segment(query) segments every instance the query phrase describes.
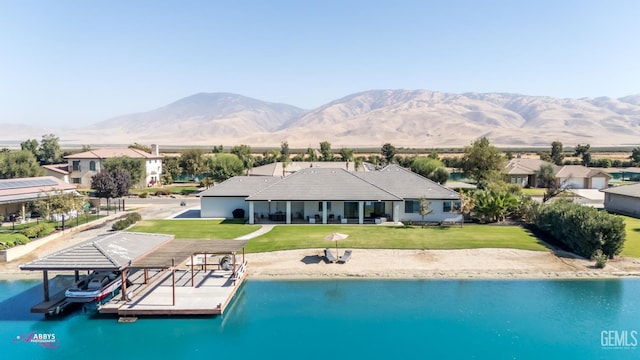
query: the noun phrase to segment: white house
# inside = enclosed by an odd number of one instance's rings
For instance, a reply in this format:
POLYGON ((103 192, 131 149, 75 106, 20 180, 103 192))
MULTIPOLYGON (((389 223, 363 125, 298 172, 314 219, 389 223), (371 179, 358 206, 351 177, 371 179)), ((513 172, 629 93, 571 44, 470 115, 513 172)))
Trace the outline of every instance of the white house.
POLYGON ((272 177, 268 176, 254 177, 241 176, 232 178, 216 186, 201 193, 201 217, 232 218, 234 209, 243 209, 251 224, 262 221, 281 223, 372 223, 388 221, 421 221, 420 209, 420 199, 424 198, 430 202, 431 213, 425 217, 425 221, 435 222, 444 221, 461 221, 461 215, 458 210, 459 194, 415 173, 395 165, 391 165, 378 171, 362 172, 349 172, 344 169, 316 168, 303 169, 285 177, 272 177))
POLYGON ((152 186, 159 182, 162 171, 162 157, 159 153, 159 149, 157 145, 151 145, 152 153, 148 153, 137 149, 127 148, 108 148, 88 151, 67 156, 69 176, 72 184, 76 185, 80 188, 90 188, 91 184, 91 178, 102 169, 106 160, 115 157, 128 157, 136 159, 142 159, 145 164, 145 178, 142 184, 133 184, 135 185, 152 186))
POLYGON ((630 185, 620 186, 602 190, 605 194, 604 207, 607 211, 629 215, 635 217, 640 217, 640 184, 634 184, 630 185))

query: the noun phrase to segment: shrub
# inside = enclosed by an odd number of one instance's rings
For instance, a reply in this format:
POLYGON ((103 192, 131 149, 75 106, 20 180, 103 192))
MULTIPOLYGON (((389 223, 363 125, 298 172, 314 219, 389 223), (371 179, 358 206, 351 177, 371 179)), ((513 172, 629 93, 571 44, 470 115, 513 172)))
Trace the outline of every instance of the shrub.
POLYGON ((192 194, 196 191, 192 189, 182 189, 180 192, 181 195, 187 196, 192 194))
POLYGON ((45 236, 53 232, 54 228, 50 224, 46 223, 41 223, 36 225, 26 228, 20 231, 21 234, 28 238, 35 238, 45 236))
POLYGON ((602 250, 598 249, 592 256, 591 259, 595 261, 595 267, 601 269, 605 268, 607 260, 607 256, 604 254, 602 250))
POLYGON ((172 195, 172 192, 168 189, 159 189, 153 194, 156 196, 168 195, 172 195))
POLYGON ((149 194, 147 192, 143 192, 139 194, 138 197, 141 198, 147 198, 149 194))
POLYGON ((606 256, 612 258, 622 251, 626 234, 624 220, 620 217, 589 207, 564 201, 560 201, 551 205, 546 206, 541 210, 536 223, 538 227, 566 246, 570 251, 589 259, 598 249, 606 256))
POLYGON ((134 213, 129 213, 126 215, 121 219, 115 222, 112 226, 112 230, 117 231, 123 230, 134 224, 142 219, 140 214, 136 212, 132 212, 134 213))
POLYGON ((243 219, 245 216, 245 210, 240 208, 236 208, 238 209, 233 210, 232 214, 234 219, 243 219))

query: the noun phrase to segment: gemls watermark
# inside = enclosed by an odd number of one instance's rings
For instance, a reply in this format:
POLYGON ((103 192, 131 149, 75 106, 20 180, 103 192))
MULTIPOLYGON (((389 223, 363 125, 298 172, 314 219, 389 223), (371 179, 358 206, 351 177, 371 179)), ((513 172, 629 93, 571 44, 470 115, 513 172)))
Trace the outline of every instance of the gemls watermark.
POLYGON ((635 350, 638 345, 638 331, 634 330, 603 330, 600 334, 601 345, 603 349, 622 350, 635 350))
POLYGON ((36 344, 46 348, 54 349, 59 347, 60 343, 57 338, 55 333, 44 333, 33 331, 33 332, 16 336, 13 340, 13 343, 27 343, 36 344))

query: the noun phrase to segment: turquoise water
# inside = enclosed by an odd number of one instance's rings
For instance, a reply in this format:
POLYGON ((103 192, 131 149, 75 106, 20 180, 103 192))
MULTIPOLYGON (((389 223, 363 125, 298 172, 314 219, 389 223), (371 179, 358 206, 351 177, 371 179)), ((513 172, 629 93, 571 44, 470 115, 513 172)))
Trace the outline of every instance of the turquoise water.
POLYGON ((120 324, 114 318, 94 317, 78 312, 57 320, 45 320, 42 316, 29 314, 29 307, 42 299, 40 282, 0 282, 0 356, 4 359, 155 359, 276 358, 293 359, 348 358, 352 359, 405 358, 436 359, 474 358, 483 359, 628 359, 640 357, 640 345, 632 341, 640 336, 631 332, 640 331, 640 280, 560 281, 398 281, 337 280, 333 281, 247 281, 224 317, 178 317, 140 318, 136 323, 120 324), (17 336, 33 333, 55 335, 54 349, 33 342, 17 341, 17 336))

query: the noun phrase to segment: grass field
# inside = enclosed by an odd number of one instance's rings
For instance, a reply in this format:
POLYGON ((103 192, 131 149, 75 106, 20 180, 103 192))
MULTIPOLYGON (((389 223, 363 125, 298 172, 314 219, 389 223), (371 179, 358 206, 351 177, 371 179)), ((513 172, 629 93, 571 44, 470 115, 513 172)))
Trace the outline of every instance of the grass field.
MULTIPOLYGON (((246 252, 262 252, 295 249, 329 247, 334 245, 323 237, 335 231, 350 235, 348 239, 339 242, 339 246, 355 248, 406 249, 453 249, 476 248, 511 248, 543 251, 547 249, 544 243, 520 226, 509 226, 471 225, 463 227, 400 227, 343 225, 290 225, 286 226, 277 226, 270 232, 248 242, 246 252)), ((249 233, 258 229, 259 225, 244 225, 213 220, 151 220, 140 222, 129 231, 174 234, 177 239, 232 239, 249 233)))
POLYGON ((259 229, 260 225, 246 225, 231 221, 213 220, 145 220, 138 223, 128 231, 152 233, 174 234, 177 239, 232 239, 252 232, 259 229))
POLYGON ((624 247, 621 255, 631 257, 635 257, 640 258, 640 219, 624 216, 623 216, 626 226, 626 238, 624 247))
POLYGON ((544 243, 521 227, 517 226, 481 226, 473 225, 462 227, 400 227, 347 225, 323 226, 276 226, 272 231, 249 241, 246 248, 246 252, 262 252, 293 249, 330 247, 335 245, 323 238, 334 231, 350 235, 347 239, 339 241, 339 246, 350 248, 387 249, 455 249, 478 248, 511 248, 543 251, 548 249, 544 243))

